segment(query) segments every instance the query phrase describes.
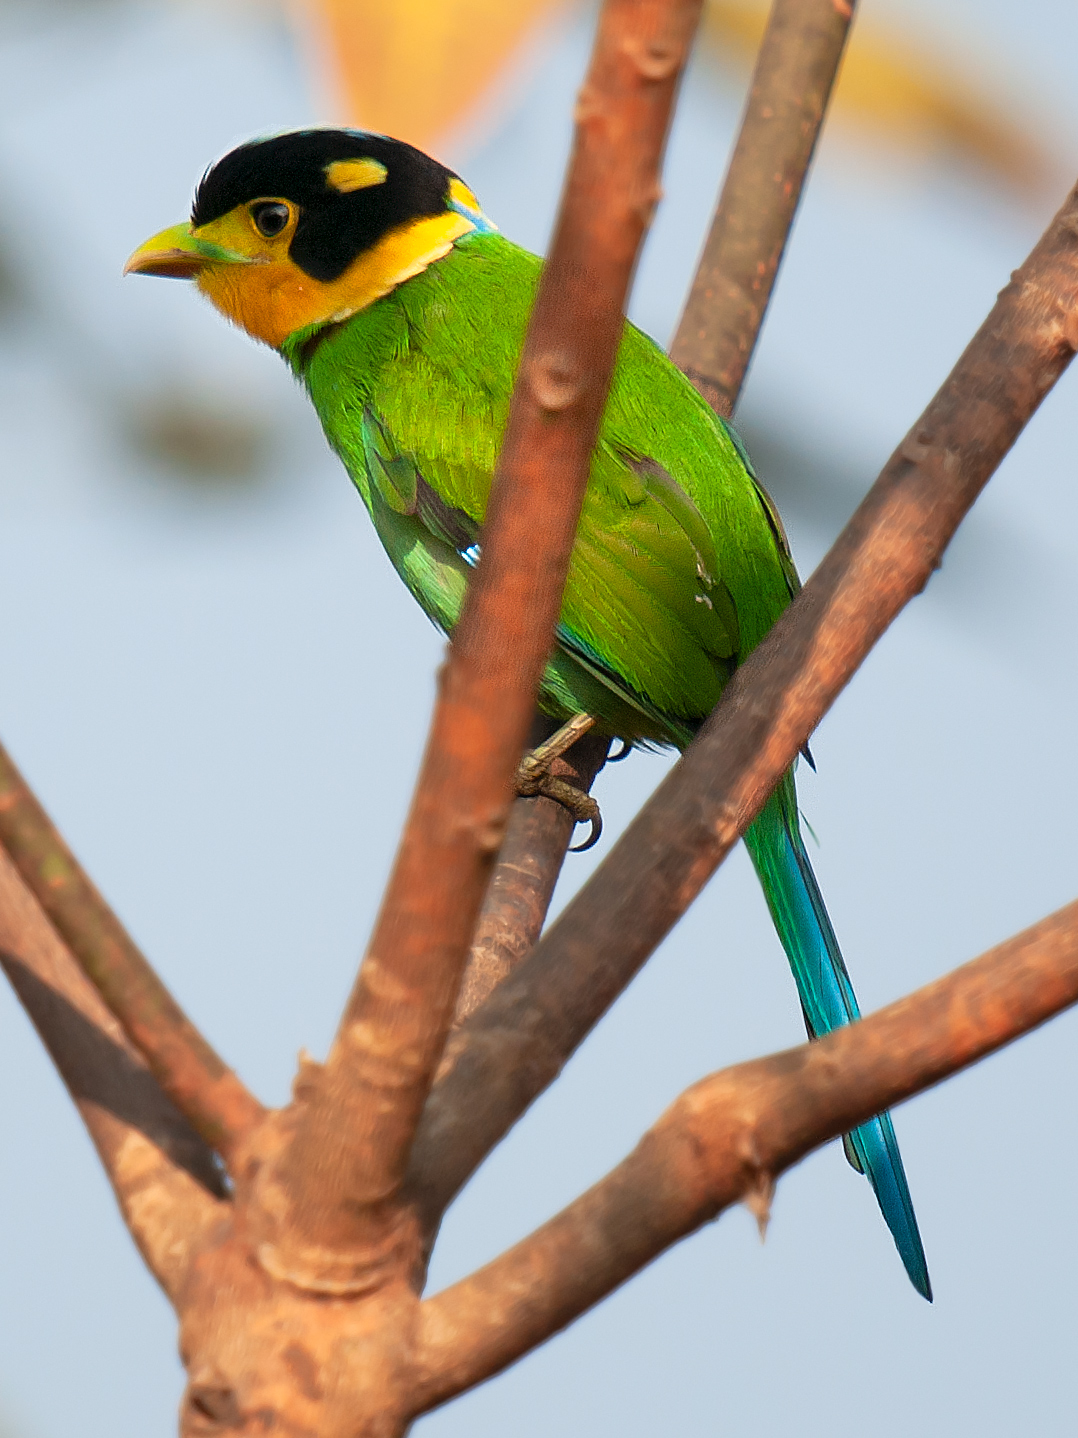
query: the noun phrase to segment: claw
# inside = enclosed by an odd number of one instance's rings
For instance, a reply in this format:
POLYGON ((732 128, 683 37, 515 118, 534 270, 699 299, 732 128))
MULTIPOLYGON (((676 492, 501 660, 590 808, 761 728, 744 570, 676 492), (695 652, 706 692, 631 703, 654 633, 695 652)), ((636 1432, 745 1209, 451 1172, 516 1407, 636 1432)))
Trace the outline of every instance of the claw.
POLYGON ((581 844, 570 846, 568 853, 583 853, 594 847, 598 842, 602 834, 603 824, 601 814, 598 810, 590 820, 591 826, 591 832, 588 838, 581 844))

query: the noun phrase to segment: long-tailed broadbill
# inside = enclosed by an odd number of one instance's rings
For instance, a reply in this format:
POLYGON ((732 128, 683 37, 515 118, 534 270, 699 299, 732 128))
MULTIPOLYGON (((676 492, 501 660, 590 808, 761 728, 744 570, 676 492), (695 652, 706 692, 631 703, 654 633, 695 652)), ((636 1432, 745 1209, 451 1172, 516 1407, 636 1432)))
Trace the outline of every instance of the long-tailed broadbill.
MULTIPOLYGON (((227 318, 280 353, 310 396, 326 435, 358 489, 394 568, 435 624, 451 635, 479 549, 486 505, 541 262, 498 232, 460 177, 408 144, 357 131, 321 129, 290 133, 239 146, 210 168, 197 188, 190 221, 156 235, 132 254, 127 271, 189 278, 227 318)), ((737 437, 650 339, 626 323, 583 505, 552 656, 541 684, 540 707, 555 720, 590 714, 600 731, 632 745, 686 746, 717 702, 730 676, 787 607, 799 584, 780 522, 737 437)), ((795 979, 808 1034, 815 1038, 858 1017, 856 998, 804 845, 791 770, 746 833, 746 843, 795 979)), ((930 1299, 928 1272, 891 1119, 882 1113, 845 1137, 850 1164, 867 1175, 914 1287, 930 1299)))

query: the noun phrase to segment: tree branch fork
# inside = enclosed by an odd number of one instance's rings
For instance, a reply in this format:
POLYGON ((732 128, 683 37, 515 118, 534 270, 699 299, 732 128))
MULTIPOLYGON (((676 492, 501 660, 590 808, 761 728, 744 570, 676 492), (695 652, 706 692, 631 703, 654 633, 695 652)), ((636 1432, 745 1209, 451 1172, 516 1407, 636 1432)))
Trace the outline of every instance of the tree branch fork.
MULTIPOLYGON (((1078 1002, 1078 901, 940 980, 817 1043, 735 1066, 696 1083, 677 1100, 618 1167, 547 1224, 476 1273, 431 1298, 421 1299, 422 1274, 414 1262, 421 1231, 413 1211, 397 1210, 398 1223, 412 1235, 363 1287, 329 1294, 261 1263, 251 1229, 261 1221, 247 1172, 237 1172, 230 1200, 198 1161, 198 1142, 151 1079, 142 1111, 115 1104, 108 1063, 145 1067, 7 858, 0 854, 0 954, 36 1021, 42 1022, 42 995, 68 1015, 79 1013, 107 1047, 88 1064, 77 1042, 68 1041, 65 1074, 112 1179, 133 1237, 181 1316, 181 1349, 190 1371, 181 1431, 190 1435, 258 1430, 259 1415, 276 1414, 276 1431, 299 1435, 400 1434, 415 1417, 488 1378, 553 1335, 670 1246, 739 1201, 761 1216, 778 1177, 811 1150, 869 1117, 942 1080, 1078 1002)), ((250 1136, 248 1164, 257 1157, 284 1112, 269 1115, 250 1136)))
MULTIPOLYGON (((764 1216, 775 1179, 812 1148, 991 1052, 1078 1000, 1078 903, 933 984, 823 1041, 712 1075, 685 1093, 611 1174, 523 1242, 443 1293, 422 1299, 427 1259, 444 1210, 480 1162, 553 1077, 702 888, 887 625, 927 580, 962 517, 1073 354, 1078 335, 1078 192, 1072 194, 798 600, 740 671, 695 743, 554 926, 538 937, 573 824, 545 797, 510 804, 510 791, 552 634, 635 261, 650 215, 676 91, 699 16, 700 0, 605 0, 554 243, 534 312, 484 533, 483 555, 447 662, 415 796, 381 912, 327 1061, 302 1061, 289 1106, 267 1113, 183 1015, 0 750, 0 958, 78 1104, 141 1252, 178 1311, 188 1379, 181 1431, 396 1438, 413 1418, 492 1375, 552 1335, 679 1239, 738 1200, 764 1216)), ((754 345, 846 37, 851 13, 829 0, 776 0, 732 167, 674 353, 718 410, 732 406, 754 345)), ((560 761, 560 773, 586 789, 605 759, 606 743, 589 736, 560 761)))

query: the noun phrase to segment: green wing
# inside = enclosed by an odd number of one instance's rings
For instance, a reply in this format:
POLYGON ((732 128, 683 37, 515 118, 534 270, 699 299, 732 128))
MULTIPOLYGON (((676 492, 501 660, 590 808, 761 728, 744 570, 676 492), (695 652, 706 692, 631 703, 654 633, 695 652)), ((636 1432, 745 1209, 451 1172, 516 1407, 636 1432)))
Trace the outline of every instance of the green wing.
POLYGON ((470 567, 465 555, 473 544, 479 527, 466 514, 447 505, 424 480, 414 457, 401 452, 375 413, 369 407, 364 410, 361 423, 361 440, 368 482, 364 494, 375 528, 395 569, 431 620, 448 634, 455 627, 462 606, 470 567))
MULTIPOLYGON (((616 456, 616 464, 623 473, 619 513, 601 527, 591 499, 580 526, 555 653, 543 682, 544 698, 556 714, 586 708, 626 735, 684 742, 689 733, 669 722, 678 712, 654 690, 656 670, 669 670, 668 695, 722 687, 737 651, 737 621, 733 601, 718 575, 714 546, 698 510, 661 467, 642 457, 616 456), (652 687, 634 686, 631 656, 645 651, 656 659, 645 678, 652 687), (664 662, 669 653, 681 653, 682 665, 664 662)), ((470 568, 478 557, 479 517, 448 503, 424 477, 422 456, 404 451, 381 418, 369 405, 362 416, 362 439, 370 514, 391 561, 429 617, 448 633, 458 620, 470 568)), ((686 712, 690 721, 701 712, 695 705, 686 712)), ((603 510, 609 508, 609 476, 603 510)))
MULTIPOLYGON (((544 679, 541 701, 556 716, 585 708, 625 738, 683 745, 716 702, 734 667, 788 603, 790 591, 774 520, 729 432, 656 346, 628 325, 583 507, 565 592, 557 648, 544 679)), ((360 489, 391 560, 423 608, 440 627, 451 632, 459 613, 485 509, 539 267, 537 260, 495 235, 471 241, 352 320, 318 347, 305 379, 328 435, 360 489)))
POLYGON ((716 547, 695 504, 661 464, 649 455, 630 455, 602 445, 593 463, 593 478, 586 496, 563 600, 562 625, 570 644, 617 673, 624 686, 645 697, 653 708, 670 717, 692 722, 710 711, 732 671, 740 644, 735 604, 721 574, 716 547))

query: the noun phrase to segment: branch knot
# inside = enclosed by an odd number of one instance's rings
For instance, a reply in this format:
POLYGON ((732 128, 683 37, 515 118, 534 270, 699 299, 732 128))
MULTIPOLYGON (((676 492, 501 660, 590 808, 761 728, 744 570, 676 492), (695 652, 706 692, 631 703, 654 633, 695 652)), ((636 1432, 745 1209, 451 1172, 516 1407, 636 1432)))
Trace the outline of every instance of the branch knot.
POLYGON ((623 52, 643 79, 652 82, 668 80, 678 69, 684 56, 684 46, 674 41, 664 41, 656 38, 644 39, 634 34, 628 34, 623 41, 623 52))
POLYGON ((569 354, 554 349, 537 355, 529 367, 528 381, 536 402, 543 411, 549 414, 559 413, 571 407, 582 395, 584 387, 583 378, 579 368, 569 354))

